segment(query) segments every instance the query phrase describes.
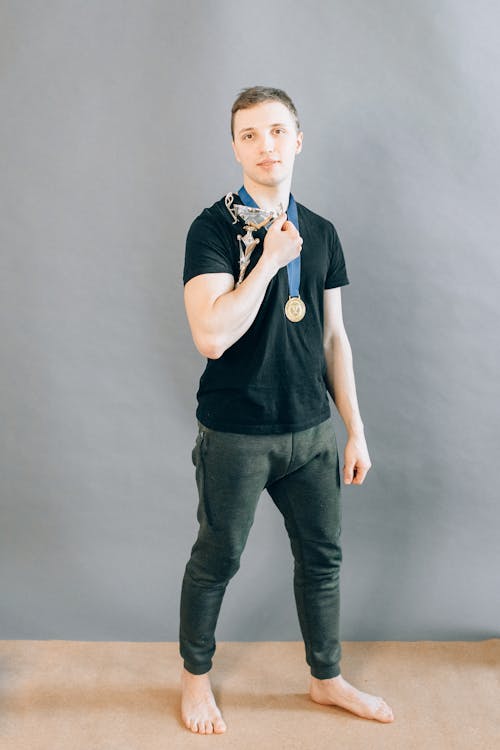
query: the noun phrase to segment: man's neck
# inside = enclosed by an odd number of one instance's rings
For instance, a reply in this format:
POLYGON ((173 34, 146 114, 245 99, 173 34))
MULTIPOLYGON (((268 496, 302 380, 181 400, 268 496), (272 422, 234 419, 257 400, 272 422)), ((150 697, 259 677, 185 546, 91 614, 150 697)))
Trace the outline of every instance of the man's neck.
POLYGON ((288 206, 291 181, 285 181, 275 186, 269 186, 258 184, 245 176, 243 183, 245 188, 260 208, 268 210, 276 209, 281 202, 286 212, 288 206))

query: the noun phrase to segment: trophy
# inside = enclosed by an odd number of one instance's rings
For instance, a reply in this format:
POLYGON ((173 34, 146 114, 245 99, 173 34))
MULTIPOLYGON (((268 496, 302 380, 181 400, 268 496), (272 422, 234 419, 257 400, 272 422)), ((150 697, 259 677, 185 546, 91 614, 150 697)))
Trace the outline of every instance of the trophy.
POLYGON ((236 287, 242 283, 245 273, 250 261, 250 256, 254 249, 260 241, 259 238, 254 238, 253 233, 261 228, 271 224, 284 210, 282 203, 276 209, 270 210, 263 209, 242 204, 233 204, 234 198, 233 193, 229 192, 225 197, 225 205, 236 223, 240 217, 244 222, 245 235, 238 234, 237 237, 239 244, 240 257, 239 262, 240 272, 236 287))

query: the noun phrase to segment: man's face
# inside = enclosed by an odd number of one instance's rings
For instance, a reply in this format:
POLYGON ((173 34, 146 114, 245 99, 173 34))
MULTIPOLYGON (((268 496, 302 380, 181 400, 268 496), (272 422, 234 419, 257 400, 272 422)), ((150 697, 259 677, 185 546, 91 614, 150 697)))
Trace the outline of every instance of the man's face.
POLYGON ((235 113, 233 122, 234 138, 232 145, 237 161, 241 163, 244 174, 256 183, 268 186, 276 186, 291 177, 296 153, 300 153, 302 146, 303 132, 297 132, 295 121, 292 114, 285 105, 278 101, 266 101, 246 109, 239 110, 235 113))

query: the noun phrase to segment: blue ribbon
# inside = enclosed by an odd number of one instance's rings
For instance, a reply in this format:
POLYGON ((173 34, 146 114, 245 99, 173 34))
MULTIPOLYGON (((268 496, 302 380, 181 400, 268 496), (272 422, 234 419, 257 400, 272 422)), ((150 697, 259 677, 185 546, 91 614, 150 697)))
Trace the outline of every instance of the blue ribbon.
MULTIPOLYGON (((287 270, 289 286, 289 295, 292 297, 299 297, 301 269, 301 258, 300 255, 287 264, 287 270)), ((296 203, 292 194, 290 192, 287 214, 287 219, 291 221, 299 231, 298 215, 296 203)), ((238 194, 245 205, 260 208, 243 185, 239 190, 238 194)))

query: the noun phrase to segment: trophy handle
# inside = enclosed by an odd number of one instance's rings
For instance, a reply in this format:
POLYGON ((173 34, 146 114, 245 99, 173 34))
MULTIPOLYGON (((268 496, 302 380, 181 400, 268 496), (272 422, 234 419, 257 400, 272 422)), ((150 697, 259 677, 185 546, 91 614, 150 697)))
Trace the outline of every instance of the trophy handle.
POLYGON ((233 219, 233 224, 237 223, 238 217, 236 213, 232 207, 232 205, 234 201, 234 196, 232 192, 229 192, 225 197, 225 203, 226 207, 231 215, 233 219))

